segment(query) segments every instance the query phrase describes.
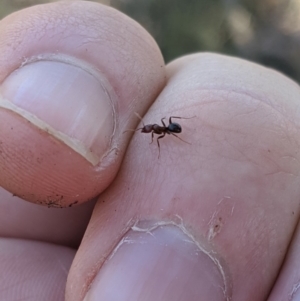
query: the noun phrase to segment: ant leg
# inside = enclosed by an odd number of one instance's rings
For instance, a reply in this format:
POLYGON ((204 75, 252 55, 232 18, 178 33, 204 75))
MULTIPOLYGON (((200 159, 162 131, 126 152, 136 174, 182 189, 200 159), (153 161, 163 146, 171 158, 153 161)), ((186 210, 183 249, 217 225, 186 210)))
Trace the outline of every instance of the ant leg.
POLYGON ((197 116, 187 117, 189 118, 184 117, 172 116, 170 116, 169 121, 170 125, 172 122, 172 118, 179 119, 191 119, 196 117, 197 116))
POLYGON ((171 132, 170 134, 171 134, 176 137, 180 140, 186 143, 191 145, 192 144, 184 140, 175 134, 171 132))
POLYGON ((151 136, 152 138, 152 140, 150 144, 152 144, 153 143, 154 133, 153 131, 151 136))
POLYGON ((166 127, 166 125, 163 120, 167 117, 165 117, 161 119, 161 121, 164 127, 166 127))
POLYGON ((160 146, 159 139, 163 138, 164 137, 166 133, 163 133, 162 135, 157 138, 157 142, 159 151, 158 159, 160 156, 160 146))

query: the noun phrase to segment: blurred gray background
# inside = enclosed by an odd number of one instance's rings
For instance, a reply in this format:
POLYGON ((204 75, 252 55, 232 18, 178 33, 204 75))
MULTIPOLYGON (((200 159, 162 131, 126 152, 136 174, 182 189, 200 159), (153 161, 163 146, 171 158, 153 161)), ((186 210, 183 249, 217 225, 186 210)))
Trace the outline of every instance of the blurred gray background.
MULTIPOLYGON (((278 70, 300 83, 300 0, 163 0, 103 0, 94 2, 104 3, 120 10, 140 23, 153 35, 160 47, 166 62, 185 54, 201 51, 210 51, 232 55, 255 61, 278 70)), ((2 18, 13 11, 37 4, 55 2, 43 0, 0 0, 0 17, 2 18)))

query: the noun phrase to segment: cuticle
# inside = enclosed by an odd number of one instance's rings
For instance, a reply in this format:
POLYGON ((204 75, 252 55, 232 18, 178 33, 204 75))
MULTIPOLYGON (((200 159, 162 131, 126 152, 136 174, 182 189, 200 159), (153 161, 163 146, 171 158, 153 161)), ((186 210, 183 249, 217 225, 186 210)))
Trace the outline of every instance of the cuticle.
POLYGON ((232 279, 230 275, 229 269, 227 267, 226 263, 223 258, 222 259, 214 249, 213 251, 213 246, 209 243, 205 243, 206 239, 200 241, 194 237, 184 224, 183 220, 180 216, 176 215, 173 220, 161 221, 139 220, 130 220, 131 226, 127 231, 123 233, 122 238, 119 243, 114 245, 109 254, 106 258, 103 264, 112 258, 121 246, 123 242, 124 238, 128 232, 133 231, 148 233, 156 230, 156 229, 168 226, 174 226, 178 228, 196 245, 198 249, 209 257, 214 263, 218 268, 219 271, 222 276, 224 284, 224 294, 226 301, 230 301, 232 298, 232 279))

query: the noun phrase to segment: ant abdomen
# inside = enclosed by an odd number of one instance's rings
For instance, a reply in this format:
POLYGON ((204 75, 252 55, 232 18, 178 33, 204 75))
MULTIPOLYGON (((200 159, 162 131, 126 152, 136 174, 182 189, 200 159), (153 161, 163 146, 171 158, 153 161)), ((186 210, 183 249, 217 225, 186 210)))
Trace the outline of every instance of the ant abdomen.
POLYGON ((182 131, 182 127, 177 123, 172 123, 168 125, 168 129, 170 132, 177 133, 181 133, 182 131))

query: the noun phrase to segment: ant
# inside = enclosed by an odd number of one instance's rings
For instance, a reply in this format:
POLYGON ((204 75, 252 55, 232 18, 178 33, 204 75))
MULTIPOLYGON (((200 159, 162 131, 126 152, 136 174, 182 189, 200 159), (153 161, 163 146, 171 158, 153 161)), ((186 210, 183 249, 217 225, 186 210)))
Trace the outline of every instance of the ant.
MULTIPOLYGON (((152 140, 150 144, 153 142, 154 134, 160 135, 157 139, 158 149, 159 147, 159 152, 158 159, 160 155, 160 146, 159 139, 162 139, 167 134, 171 135, 170 134, 174 136, 180 140, 188 144, 190 144, 190 143, 182 139, 175 134, 176 133, 181 133, 182 129, 181 125, 172 121, 172 118, 177 119, 191 119, 189 118, 188 118, 172 116, 169 117, 169 123, 167 126, 163 120, 167 118, 166 117, 162 118, 161 121, 162 125, 155 124, 151 124, 145 125, 141 117, 136 113, 136 114, 141 121, 142 121, 143 127, 131 131, 136 131, 141 130, 142 133, 151 133, 152 140)), ((192 118, 196 117, 194 116, 195 117, 190 117, 192 118)))

